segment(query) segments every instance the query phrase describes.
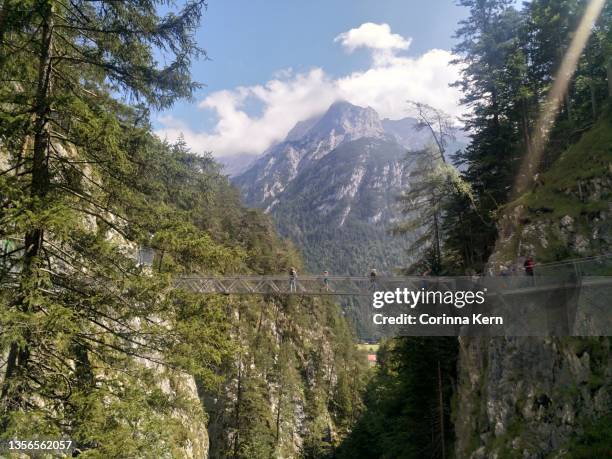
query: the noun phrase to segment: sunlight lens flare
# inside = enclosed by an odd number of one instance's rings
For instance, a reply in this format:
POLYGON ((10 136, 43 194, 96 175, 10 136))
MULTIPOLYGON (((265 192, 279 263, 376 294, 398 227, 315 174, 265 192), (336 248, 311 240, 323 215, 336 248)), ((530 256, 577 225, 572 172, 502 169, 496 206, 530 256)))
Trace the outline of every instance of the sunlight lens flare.
MULTIPOLYGON (((567 51, 564 56, 551 89, 540 111, 529 147, 523 160, 515 182, 513 195, 516 199, 533 185, 538 167, 542 158, 545 146, 549 138, 551 128, 559 112, 560 108, 569 86, 570 81, 577 67, 579 59, 590 37, 593 27, 601 12, 606 0, 591 0, 588 5, 567 51)), ((516 228, 510 215, 503 215, 499 222, 499 232, 494 253, 499 250, 500 244, 507 242, 508 238, 513 234, 516 228)))
POLYGON ((561 64, 553 85, 539 114, 529 149, 523 160, 515 185, 515 196, 518 196, 526 191, 532 184, 546 144, 549 138, 551 128, 558 113, 563 100, 566 95, 570 81, 577 67, 579 59, 591 34, 593 27, 603 8, 606 0, 591 0, 588 5, 561 64))

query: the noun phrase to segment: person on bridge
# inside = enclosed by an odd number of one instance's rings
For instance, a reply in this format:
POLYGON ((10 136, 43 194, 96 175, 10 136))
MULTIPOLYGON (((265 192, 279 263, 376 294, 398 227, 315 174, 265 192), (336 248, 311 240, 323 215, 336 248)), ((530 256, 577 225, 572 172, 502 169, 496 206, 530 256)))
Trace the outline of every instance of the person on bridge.
POLYGON ((323 274, 323 278, 324 288, 327 293, 328 291, 329 293, 330 289, 329 273, 326 269, 323 274))
POLYGON ((533 277, 534 275, 534 268, 535 264, 533 259, 532 256, 528 256, 524 263, 525 275, 533 277))
POLYGON ((289 281, 290 292, 293 293, 297 292, 297 271, 295 267, 291 267, 289 271, 289 277, 290 283, 289 281))
POLYGON ((428 288, 428 283, 427 276, 428 278, 431 274, 431 269, 427 268, 426 270, 422 272, 421 277, 423 278, 421 281, 421 288, 426 289, 428 288))
POLYGON ((373 292, 374 291, 377 289, 377 271, 376 269, 372 269, 370 273, 370 288, 373 292))
POLYGON ((525 261, 524 264, 524 268, 526 276, 530 277, 530 281, 531 285, 534 285, 534 268, 535 264, 532 256, 530 254, 525 261))

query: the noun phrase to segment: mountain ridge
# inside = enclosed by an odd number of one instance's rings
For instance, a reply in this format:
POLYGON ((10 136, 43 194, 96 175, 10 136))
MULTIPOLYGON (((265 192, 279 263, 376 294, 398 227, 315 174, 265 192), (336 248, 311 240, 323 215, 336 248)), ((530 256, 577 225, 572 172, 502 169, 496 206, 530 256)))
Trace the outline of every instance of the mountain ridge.
POLYGON ((412 167, 408 159, 410 151, 424 148, 432 140, 429 132, 419 127, 416 118, 397 120, 382 119, 373 108, 357 106, 345 101, 336 101, 324 114, 298 122, 283 141, 271 147, 244 172, 232 179, 240 190, 247 205, 261 208, 271 214, 281 235, 289 238, 304 249, 307 268, 312 271, 329 270, 339 274, 362 274, 375 267, 387 273, 408 265, 412 257, 406 252, 410 243, 404 238, 390 236, 391 228, 403 218, 395 198, 408 186, 412 167))

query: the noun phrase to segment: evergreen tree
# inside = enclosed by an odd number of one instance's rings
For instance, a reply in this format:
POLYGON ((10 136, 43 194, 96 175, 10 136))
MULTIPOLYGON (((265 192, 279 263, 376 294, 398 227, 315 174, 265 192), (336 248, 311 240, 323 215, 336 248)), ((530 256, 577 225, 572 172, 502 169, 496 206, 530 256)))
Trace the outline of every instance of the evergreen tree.
MULTIPOLYGON (((513 183, 513 176, 521 150, 520 145, 524 148, 529 144, 530 116, 530 88, 525 74, 526 58, 520 47, 519 36, 521 19, 510 0, 463 0, 458 3, 469 9, 469 17, 460 23, 456 36, 460 40, 454 51, 459 57, 457 63, 463 64, 462 79, 457 83, 464 95, 462 101, 470 111, 465 117, 465 125, 470 134, 470 145, 458 156, 458 163, 464 167, 464 178, 470 185, 473 191, 473 205, 463 196, 458 196, 448 207, 448 220, 445 224, 459 229, 455 236, 451 230, 448 245, 451 259, 458 260, 458 256, 464 258, 468 265, 481 268, 491 251, 497 234, 495 224, 495 212, 507 198, 513 183), (471 232, 470 238, 463 238, 469 228, 471 232)), ((467 264, 459 260, 460 272, 467 264)))
POLYGON ((20 437, 70 435, 79 448, 105 457, 151 455, 170 454, 186 442, 185 427, 172 411, 183 409, 202 419, 201 407, 180 392, 164 393, 158 382, 179 378, 183 370, 210 384, 217 379, 212 368, 229 349, 220 302, 206 302, 167 287, 176 266, 222 267, 240 263, 240 253, 215 241, 196 227, 197 220, 182 220, 181 202, 173 201, 177 190, 159 178, 170 163, 205 187, 207 173, 190 172, 185 161, 200 162, 161 143, 150 134, 146 107, 165 108, 179 97, 189 97, 197 86, 187 73, 190 59, 200 53, 192 37, 204 2, 186 2, 179 14, 158 15, 159 2, 106 2, 35 0, 23 2, 4 1, 0 16, 1 45, 0 50, 1 156, 7 160, 0 177, 1 201, 1 238, 14 240, 21 250, 11 258, 15 268, 3 278, 0 350, 8 356, 2 380, 0 407, 3 436, 20 437), (136 246, 153 244, 167 252, 154 274, 135 265, 132 253, 136 246), (143 106, 127 107, 120 98, 142 102, 143 106), (158 64, 155 55, 162 52, 169 65, 158 64), (155 195, 157 186, 165 188, 166 196, 155 195), (164 236, 173 228, 174 241, 164 236))
POLYGON ((453 434, 450 419, 450 407, 456 369, 457 349, 456 338, 433 337, 427 338, 406 337, 393 339, 380 348, 377 357, 379 366, 366 391, 364 412, 349 436, 338 451, 338 457, 343 458, 361 457, 376 458, 417 458, 425 456, 435 458, 452 457, 451 449, 453 434))
POLYGON ((413 162, 410 166, 412 179, 407 189, 398 199, 407 220, 394 227, 394 233, 415 235, 409 250, 417 260, 408 271, 418 269, 420 273, 426 272, 435 275, 442 274, 445 270, 443 261, 445 232, 445 214, 449 201, 456 199, 464 199, 473 204, 472 193, 469 184, 462 179, 457 169, 447 161, 447 145, 453 138, 453 124, 450 116, 439 110, 422 103, 410 102, 416 109, 420 129, 426 129, 432 134, 433 142, 425 150, 408 153, 407 160, 413 162))

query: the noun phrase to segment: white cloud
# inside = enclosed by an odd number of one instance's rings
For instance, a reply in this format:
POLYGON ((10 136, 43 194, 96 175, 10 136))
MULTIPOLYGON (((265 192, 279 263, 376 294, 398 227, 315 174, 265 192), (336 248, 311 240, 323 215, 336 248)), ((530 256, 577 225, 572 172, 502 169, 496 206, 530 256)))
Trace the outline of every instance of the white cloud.
POLYGON ((295 73, 290 69, 277 71, 273 79, 264 84, 213 92, 197 105, 203 109, 211 110, 217 115, 217 122, 212 132, 196 132, 180 120, 167 116, 158 120, 163 127, 157 131, 158 135, 174 140, 182 134, 188 145, 196 152, 211 151, 217 156, 241 153, 260 153, 283 138, 297 122, 324 112, 334 100, 342 99, 361 106, 371 106, 383 117, 398 119, 409 115, 407 100, 415 100, 429 104, 456 116, 461 113, 459 106, 459 91, 448 84, 459 79, 459 69, 449 62, 454 58, 449 51, 433 49, 415 58, 397 55, 397 51, 408 47, 411 40, 392 33, 388 25, 367 23, 340 35, 336 39, 349 51, 361 46, 372 49, 373 61, 369 69, 352 73, 336 79, 330 77, 319 67, 304 73, 295 73), (245 107, 252 100, 263 108, 258 116, 249 115, 245 107))
POLYGON ((378 50, 404 50, 409 48, 412 38, 405 38, 398 34, 391 33, 390 27, 387 23, 377 24, 369 22, 361 25, 346 32, 339 34, 334 40, 334 42, 340 42, 343 47, 350 53, 356 49, 362 47, 378 50))
POLYGON ((381 117, 397 119, 410 115, 407 100, 413 100, 426 103, 443 110, 454 116, 459 116, 462 112, 459 106, 460 93, 457 89, 448 85, 459 79, 459 68, 449 63, 455 58, 449 51, 433 49, 416 58, 395 56, 383 65, 374 65, 365 71, 353 73, 336 81, 337 88, 342 97, 357 105, 373 107, 381 117))
POLYGON ((158 120, 163 127, 156 132, 161 137, 166 137, 170 140, 175 140, 182 134, 186 142, 195 152, 212 151, 216 156, 240 153, 261 153, 273 143, 282 140, 289 130, 299 121, 310 117, 326 108, 338 98, 335 83, 325 75, 322 69, 317 68, 305 73, 284 75, 283 79, 279 78, 268 81, 265 85, 259 85, 214 92, 198 104, 200 108, 213 110, 218 119, 213 132, 195 132, 179 120, 171 117, 163 117, 158 120), (254 99, 263 106, 262 114, 258 117, 248 115, 245 110, 245 105, 249 98, 254 99))

